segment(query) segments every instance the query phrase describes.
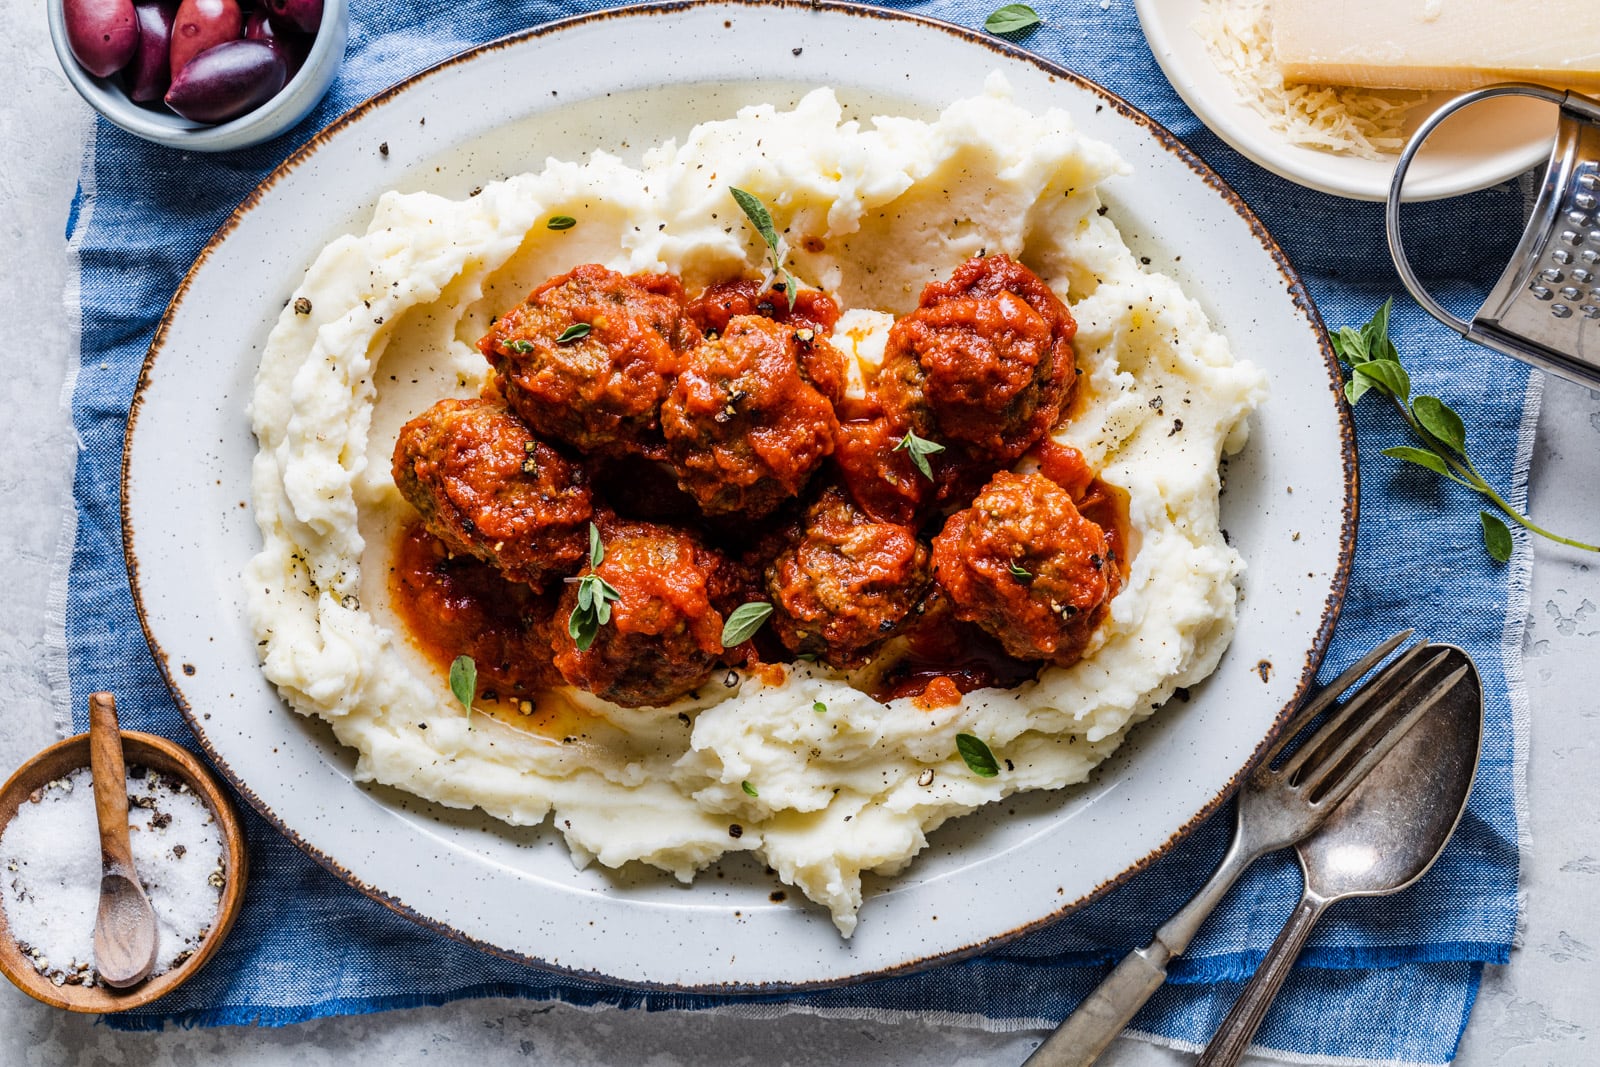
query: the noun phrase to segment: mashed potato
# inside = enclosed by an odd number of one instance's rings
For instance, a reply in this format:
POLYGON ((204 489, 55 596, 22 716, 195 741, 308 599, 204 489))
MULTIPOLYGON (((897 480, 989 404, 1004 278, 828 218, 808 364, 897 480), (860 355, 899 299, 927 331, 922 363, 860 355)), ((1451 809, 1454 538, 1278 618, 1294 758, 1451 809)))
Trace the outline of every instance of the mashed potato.
POLYGON ((579 863, 647 862, 686 879, 728 851, 751 851, 829 912, 847 936, 861 904, 861 872, 902 870, 940 823, 1016 792, 1078 783, 1121 742, 1130 725, 1213 670, 1232 633, 1242 562, 1218 531, 1219 456, 1244 444, 1245 416, 1264 394, 1262 374, 1241 362, 1172 280, 1143 269, 1100 208, 1099 186, 1125 168, 1111 147, 1079 136, 1068 114, 1022 110, 997 75, 982 96, 954 103, 933 123, 895 117, 845 123, 832 91, 815 90, 791 112, 756 106, 649 151, 637 169, 603 153, 492 184, 462 201, 426 194, 385 194, 365 234, 338 238, 318 256, 268 340, 255 387, 254 509, 265 544, 246 574, 265 673, 299 712, 322 717, 359 756, 357 776, 523 825, 551 816, 579 863), (394 530, 408 512, 389 474, 397 427, 441 396, 475 396, 488 369, 473 343, 535 284, 580 262, 681 275, 688 286, 762 270, 765 250, 727 193, 733 185, 757 194, 789 237, 793 273, 849 308, 835 338, 861 368, 879 358, 891 317, 913 309, 922 288, 974 254, 1004 251, 1023 260, 1068 301, 1078 321, 1079 398, 1058 434, 1128 496, 1131 575, 1084 660, 1011 690, 977 690, 956 706, 923 711, 907 699, 882 706, 838 673, 803 663, 746 676, 732 671, 672 707, 624 709, 566 690, 538 731, 463 712, 442 676, 409 642, 387 603, 386 577, 394 530), (977 777, 956 752, 960 733, 985 739, 1002 764, 998 777, 977 777), (566 231, 546 226, 555 214, 578 220, 566 231))

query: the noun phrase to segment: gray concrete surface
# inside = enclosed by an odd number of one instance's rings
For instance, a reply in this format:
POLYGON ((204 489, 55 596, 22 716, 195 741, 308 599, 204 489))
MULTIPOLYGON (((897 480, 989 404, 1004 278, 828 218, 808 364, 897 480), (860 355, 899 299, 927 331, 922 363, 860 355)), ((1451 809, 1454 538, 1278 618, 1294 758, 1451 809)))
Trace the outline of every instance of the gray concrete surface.
MULTIPOLYGON (((44 1007, 6 985, 0 987, 0 1066, 117 1065, 165 1067, 218 1062, 234 1065, 509 1063, 674 1067, 703 1064, 1018 1065, 1037 1041, 1037 1035, 998 1035, 915 1022, 888 1025, 798 1017, 767 1021, 698 1015, 595 1012, 494 1000, 312 1023, 273 1031, 240 1028, 125 1035, 44 1007)), ((62 235, 88 115, 55 66, 40 4, 8 0, 9 33, 0 39, 0 282, 11 325, 0 347, 0 558, 0 688, 7 702, 0 729, 0 774, 52 740, 50 681, 45 677, 46 595, 60 531, 56 516, 70 493, 72 433, 59 399, 73 342, 73 318, 62 299, 69 275, 62 235)), ((1465 1066, 1573 1067, 1600 1062, 1600 1050, 1591 1045, 1600 997, 1600 789, 1600 599, 1600 558, 1539 545, 1525 652, 1533 718, 1530 771, 1532 845, 1525 856, 1526 938, 1508 966, 1490 969, 1457 1062, 1465 1066)), ((1600 394, 1554 380, 1547 389, 1535 460, 1533 510, 1548 526, 1579 535, 1600 533, 1600 394)), ((1192 1062, 1192 1056, 1125 1039, 1102 1061, 1114 1067, 1165 1067, 1192 1062)))

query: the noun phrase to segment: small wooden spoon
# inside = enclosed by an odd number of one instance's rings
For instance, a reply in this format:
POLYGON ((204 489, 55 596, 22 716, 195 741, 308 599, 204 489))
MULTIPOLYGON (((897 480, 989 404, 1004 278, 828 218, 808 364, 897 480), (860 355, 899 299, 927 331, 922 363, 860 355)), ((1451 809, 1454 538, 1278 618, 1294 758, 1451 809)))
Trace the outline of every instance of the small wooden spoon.
POLYGON ((155 966, 158 944, 157 919, 135 871, 131 848, 124 756, 113 694, 101 691, 90 696, 90 744, 93 787, 101 844, 103 872, 94 938, 95 967, 101 981, 114 988, 127 988, 144 980, 155 966))

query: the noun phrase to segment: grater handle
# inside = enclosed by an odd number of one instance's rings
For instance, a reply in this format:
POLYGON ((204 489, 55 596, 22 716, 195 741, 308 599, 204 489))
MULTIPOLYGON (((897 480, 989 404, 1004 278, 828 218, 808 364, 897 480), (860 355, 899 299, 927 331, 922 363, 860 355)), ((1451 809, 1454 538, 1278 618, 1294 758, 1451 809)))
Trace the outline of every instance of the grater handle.
POLYGON ((1474 90, 1457 97, 1427 119, 1407 143, 1397 163, 1386 204, 1385 219, 1388 247, 1400 277, 1409 292, 1426 311, 1462 336, 1504 351, 1500 345, 1485 341, 1473 325, 1455 315, 1436 301, 1416 275, 1405 253, 1401 236, 1399 213, 1404 182, 1412 161, 1432 132, 1449 117, 1466 106, 1496 97, 1509 96, 1531 96, 1560 106, 1575 107, 1600 121, 1600 109, 1581 95, 1561 92, 1542 86, 1523 83, 1507 83, 1474 90))

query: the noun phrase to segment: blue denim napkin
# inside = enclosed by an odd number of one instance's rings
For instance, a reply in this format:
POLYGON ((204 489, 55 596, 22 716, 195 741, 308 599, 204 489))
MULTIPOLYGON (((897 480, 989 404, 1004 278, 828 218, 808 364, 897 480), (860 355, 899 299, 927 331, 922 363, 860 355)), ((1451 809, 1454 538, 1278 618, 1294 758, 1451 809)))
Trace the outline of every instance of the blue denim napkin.
MULTIPOLYGON (((1470 810, 1442 859, 1421 884, 1396 898, 1343 904, 1324 920, 1257 1040, 1300 1056, 1429 1063, 1449 1061, 1472 1006, 1484 964, 1506 962, 1517 922, 1519 804, 1526 733, 1519 651, 1530 551, 1521 534, 1510 566, 1490 563, 1479 544, 1477 509, 1462 490, 1378 455, 1402 436, 1394 416, 1370 400, 1356 414, 1363 462, 1360 550, 1338 634, 1323 670, 1328 678, 1381 636, 1411 622, 1468 650, 1481 667, 1488 699, 1487 739, 1470 810)), ((1214 818, 1164 860, 1099 903, 987 955, 920 973, 808 994, 738 998, 639 992, 549 973, 490 956, 412 925, 330 876, 249 812, 252 877, 243 914, 217 958, 188 986, 146 1009, 110 1019, 119 1028, 252 1023, 271 1024, 497 995, 660 1010, 790 1006, 879 1018, 896 1013, 953 1013, 998 1030, 1058 1021, 1124 952, 1141 943, 1208 875, 1230 835, 1231 816, 1214 818)), ((68 575, 67 646, 75 709, 96 689, 116 688, 125 724, 193 742, 146 649, 130 598, 120 547, 118 479, 125 419, 142 358, 158 319, 193 257, 229 211, 301 140, 365 96, 468 46, 603 3, 367 0, 355 5, 347 59, 327 101, 292 133, 253 150, 220 156, 187 155, 140 141, 101 121, 93 135, 67 231, 81 270, 82 358, 71 409, 82 444, 75 480, 78 526, 68 575)), ((1313 194, 1264 172, 1225 147, 1181 104, 1151 57, 1128 0, 1062 0, 1020 43, 1105 85, 1168 126, 1245 196, 1293 259, 1330 324, 1358 324, 1400 286, 1387 259, 1378 207, 1313 194)), ((1204 1042, 1264 953, 1300 889, 1291 858, 1261 861, 1208 924, 1134 1028, 1180 1046, 1204 1042)), ((1538 387, 1523 367, 1460 342, 1405 300, 1395 307, 1394 334, 1420 390, 1440 394, 1465 414, 1475 456, 1486 477, 1522 500, 1538 387)), ((1521 224, 1522 197, 1511 184, 1459 200, 1414 208, 1413 260, 1438 267, 1429 280, 1444 297, 1464 300, 1498 271, 1521 224)), ((889 5, 976 28, 990 5, 947 0, 889 5)))

